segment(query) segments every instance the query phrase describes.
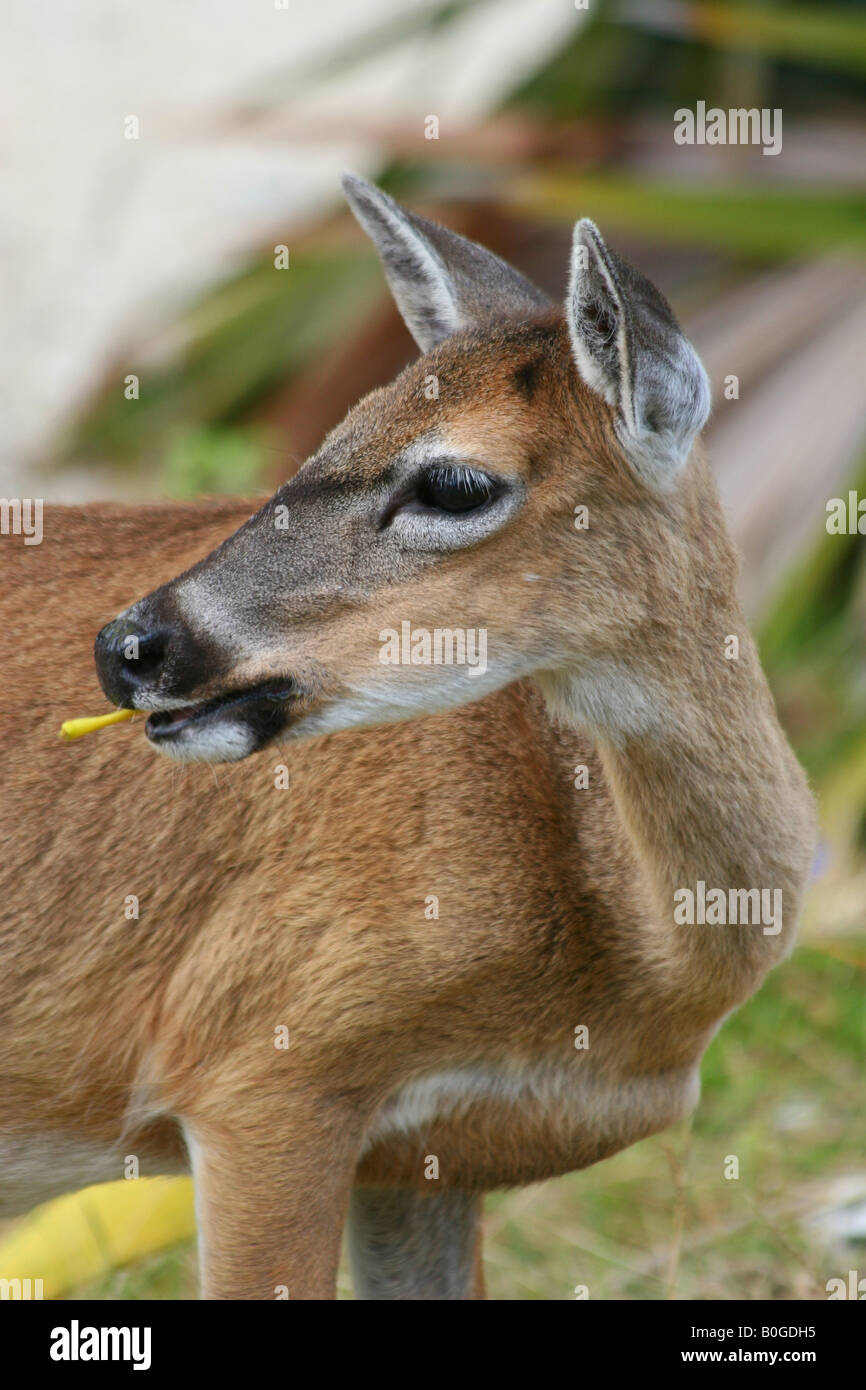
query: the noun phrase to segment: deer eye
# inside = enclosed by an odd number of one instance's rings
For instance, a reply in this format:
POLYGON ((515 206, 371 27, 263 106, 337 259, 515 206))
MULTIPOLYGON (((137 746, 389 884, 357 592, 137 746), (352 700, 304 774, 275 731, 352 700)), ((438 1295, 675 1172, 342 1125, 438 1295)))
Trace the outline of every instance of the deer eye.
POLYGON ((518 509, 525 497, 525 489, 519 479, 505 478, 470 465, 445 459, 431 460, 408 476, 377 517, 377 529, 382 533, 394 526, 401 546, 421 551, 444 552, 471 545, 497 529, 518 509))
POLYGON ((416 500, 422 507, 452 514, 457 514, 475 510, 487 504, 495 494, 496 489, 493 479, 478 470, 457 466, 450 465, 431 468, 422 475, 417 485, 416 500))

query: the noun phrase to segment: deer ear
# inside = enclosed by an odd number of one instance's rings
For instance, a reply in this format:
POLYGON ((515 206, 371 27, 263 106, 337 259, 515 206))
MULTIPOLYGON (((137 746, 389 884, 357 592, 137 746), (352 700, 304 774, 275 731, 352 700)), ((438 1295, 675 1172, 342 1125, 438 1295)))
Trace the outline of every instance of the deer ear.
POLYGON ((341 184, 353 213, 373 241, 381 257, 394 297, 409 330, 423 352, 453 334, 485 321, 505 317, 524 317, 550 306, 547 297, 518 272, 479 245, 417 215, 407 212, 377 187, 356 176, 345 173, 341 184))
POLYGON ((710 384, 697 354, 680 329, 663 295, 643 276, 609 250, 593 222, 583 218, 575 228, 566 314, 576 363, 582 379, 615 409, 617 433, 633 467, 652 486, 663 487, 673 480, 686 461, 696 435, 706 422, 710 408, 710 384))

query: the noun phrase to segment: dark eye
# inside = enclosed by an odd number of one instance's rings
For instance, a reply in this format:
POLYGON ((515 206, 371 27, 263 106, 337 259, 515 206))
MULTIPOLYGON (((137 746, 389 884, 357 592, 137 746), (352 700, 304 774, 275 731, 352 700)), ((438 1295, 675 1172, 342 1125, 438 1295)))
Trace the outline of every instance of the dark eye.
POLYGON ((492 478, 477 470, 455 466, 443 466, 428 470, 419 480, 416 497, 422 507, 453 513, 464 513, 478 508, 488 503, 494 494, 494 484, 492 478))

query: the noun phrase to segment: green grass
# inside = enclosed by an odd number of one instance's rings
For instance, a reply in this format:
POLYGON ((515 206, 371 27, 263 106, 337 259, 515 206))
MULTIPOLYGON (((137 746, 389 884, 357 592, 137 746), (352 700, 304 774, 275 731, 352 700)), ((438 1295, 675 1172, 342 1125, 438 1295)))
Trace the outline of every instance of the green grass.
POLYGON ((197 1262, 194 1242, 185 1242, 171 1250, 162 1252, 122 1269, 116 1270, 96 1283, 84 1285, 69 1291, 68 1299, 131 1301, 197 1299, 197 1262))
POLYGON ((861 1172, 866 1131, 862 1103, 862 1078, 866 1049, 863 966, 866 942, 847 939, 843 945, 804 945, 771 976, 760 993, 727 1022, 703 1059, 703 1099, 690 1123, 631 1148, 595 1168, 526 1192, 496 1195, 488 1199, 487 1279, 491 1298, 572 1299, 577 1284, 587 1285, 591 1299, 823 1298, 826 1280, 840 1272, 842 1255, 808 1238, 802 1218, 819 1207, 833 1177, 861 1172), (739 1159, 739 1179, 723 1176, 730 1155, 739 1159))

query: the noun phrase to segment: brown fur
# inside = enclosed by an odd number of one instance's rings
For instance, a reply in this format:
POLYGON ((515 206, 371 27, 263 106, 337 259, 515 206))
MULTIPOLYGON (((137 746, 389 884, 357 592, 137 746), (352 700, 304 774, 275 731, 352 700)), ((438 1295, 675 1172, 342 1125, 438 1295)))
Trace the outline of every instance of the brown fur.
MULTIPOLYGON (((197 1143, 205 1293, 219 1297, 333 1296, 342 1224, 353 1184, 414 1186, 428 1193, 423 1160, 438 1156, 441 1185, 477 1191, 542 1179, 590 1164, 673 1121, 694 1103, 693 1072, 714 1030, 789 946, 812 851, 812 808, 803 777, 784 739, 734 593, 736 568, 707 466, 695 455, 676 493, 650 498, 625 467, 610 434, 610 410, 575 379, 561 323, 547 316, 535 327, 494 334, 472 369, 458 340, 434 355, 447 386, 437 404, 420 404, 418 366, 358 407, 342 430, 361 476, 424 426, 425 408, 451 439, 526 475, 533 501, 502 534, 455 557, 445 573, 426 568, 371 595, 373 626, 403 611, 393 600, 429 591, 438 615, 485 619, 540 643, 549 628, 616 656, 665 694, 667 736, 595 739, 551 719, 537 684, 522 680, 473 705, 407 723, 276 745, 238 765, 177 767, 152 755, 138 725, 110 729, 67 748, 56 739, 60 718, 104 709, 90 657, 94 634, 111 615, 207 553, 249 515, 253 504, 47 509, 41 547, 2 540, 3 808, 0 1134, 30 1136, 47 1151, 72 1137, 118 1155, 138 1154, 143 1175, 177 1170, 185 1161, 179 1121, 197 1143), (362 1148, 385 1102, 415 1077, 472 1065, 519 1075, 534 1066, 574 1080, 581 1104, 533 1094, 470 1097, 442 1119, 362 1148), (785 891, 785 929, 777 938, 752 927, 675 927, 670 914, 674 886, 779 886, 785 891), (588 503, 595 523, 586 538, 573 532, 573 506, 588 503), (740 634, 741 660, 723 660, 726 634, 740 634), (275 764, 289 766, 291 790, 274 789, 275 764), (140 921, 124 919, 124 898, 140 896, 140 921), (589 765, 589 790, 574 790, 575 765, 589 765), (590 1050, 575 1050, 574 1028, 589 1027, 590 1050), (290 1028, 288 1052, 273 1046, 278 1025, 290 1028), (439 896, 439 920, 424 916, 429 894, 439 896)), ((311 634, 309 659, 333 670, 363 660, 351 607, 311 634)))

